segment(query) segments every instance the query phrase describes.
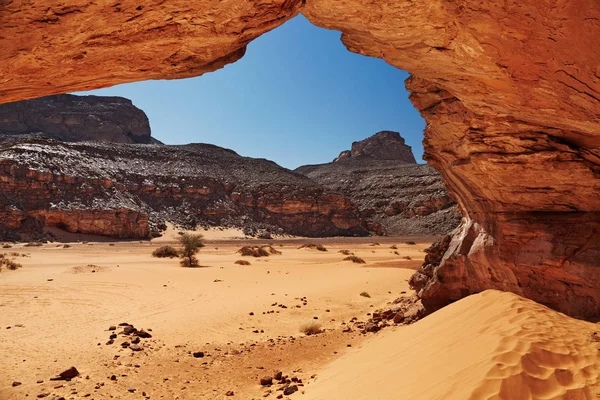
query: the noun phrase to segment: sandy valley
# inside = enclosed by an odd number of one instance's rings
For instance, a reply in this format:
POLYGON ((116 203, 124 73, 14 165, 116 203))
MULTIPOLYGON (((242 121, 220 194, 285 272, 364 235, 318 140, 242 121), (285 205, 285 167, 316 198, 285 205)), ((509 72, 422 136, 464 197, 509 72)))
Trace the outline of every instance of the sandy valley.
POLYGON ((377 238, 379 244, 368 238, 333 238, 319 240, 328 250, 299 249, 300 245, 314 240, 292 239, 268 240, 282 254, 258 258, 240 256, 236 251, 245 244, 267 242, 230 239, 244 235, 234 231, 215 231, 206 235, 209 240, 197 256, 204 268, 181 268, 178 259, 154 259, 150 253, 159 246, 173 240, 175 233, 169 231, 165 237, 149 241, 111 242, 103 241, 47 243, 36 248, 17 243, 3 252, 23 254, 17 259, 24 267, 15 271, 3 270, 0 274, 0 367, 5 372, 0 378, 0 398, 8 400, 44 396, 51 398, 119 398, 220 399, 229 394, 242 399, 261 398, 270 391, 273 399, 283 392, 259 385, 260 378, 278 371, 301 380, 297 397, 318 380, 319 371, 326 365, 362 343, 368 336, 355 329, 343 333, 353 317, 366 322, 370 313, 399 297, 411 295, 407 281, 420 264, 431 239, 422 238, 415 245, 405 244, 406 238, 377 238), (120 345, 133 338, 119 334, 112 344, 107 344, 111 335, 122 331, 121 322, 130 324, 151 334, 151 338, 141 338, 138 352, 120 345), (81 375, 69 382, 48 380, 74 365, 81 375), (348 250, 367 261, 362 265, 344 261, 338 250, 348 250), (325 332, 308 336, 300 332, 301 325, 319 323, 325 332), (240 258, 251 262, 249 266, 233 264, 240 258), (201 351, 204 357, 193 357, 201 351), (371 297, 360 296, 366 291, 371 297))

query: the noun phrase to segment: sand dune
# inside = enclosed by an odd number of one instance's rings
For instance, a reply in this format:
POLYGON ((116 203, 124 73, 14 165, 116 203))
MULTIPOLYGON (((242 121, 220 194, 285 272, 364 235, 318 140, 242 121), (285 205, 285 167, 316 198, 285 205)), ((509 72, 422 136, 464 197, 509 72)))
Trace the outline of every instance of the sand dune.
POLYGON ((325 368, 303 398, 313 400, 354 400, 417 399, 430 400, 467 399, 471 400, 600 399, 600 345, 594 332, 600 331, 599 325, 573 319, 513 294, 494 291, 487 291, 459 301, 410 326, 383 333, 325 368))

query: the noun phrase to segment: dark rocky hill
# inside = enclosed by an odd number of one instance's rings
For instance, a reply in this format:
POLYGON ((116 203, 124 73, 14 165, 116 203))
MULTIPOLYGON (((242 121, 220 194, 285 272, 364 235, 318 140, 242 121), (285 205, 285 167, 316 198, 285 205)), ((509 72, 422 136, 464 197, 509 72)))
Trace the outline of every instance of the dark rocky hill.
POLYGON ((124 238, 142 238, 158 233, 166 220, 187 227, 202 225, 242 227, 251 235, 261 232, 284 233, 307 236, 368 235, 357 210, 347 198, 267 160, 242 157, 233 151, 210 145, 196 144, 178 146, 105 143, 91 142, 67 143, 46 139, 19 137, 0 141, 0 232, 6 239, 24 233, 39 234, 45 226, 57 226, 72 232, 91 233, 124 238))
POLYGON ((0 104, 0 135, 14 135, 33 134, 58 140, 72 142, 87 141, 91 140, 102 142, 125 143, 161 143, 152 138, 148 119, 144 112, 132 104, 131 100, 119 97, 86 96, 66 95, 54 95, 41 98, 4 104, 0 104))
POLYGON ((298 167, 295 171, 332 190, 346 195, 360 211, 361 215, 367 222, 370 230, 380 234, 393 235, 437 235, 447 233, 457 227, 461 217, 455 202, 449 197, 439 174, 431 166, 415 164, 410 146, 406 146, 398 133, 385 131, 359 142, 353 143, 351 151, 344 152, 331 163, 298 167))

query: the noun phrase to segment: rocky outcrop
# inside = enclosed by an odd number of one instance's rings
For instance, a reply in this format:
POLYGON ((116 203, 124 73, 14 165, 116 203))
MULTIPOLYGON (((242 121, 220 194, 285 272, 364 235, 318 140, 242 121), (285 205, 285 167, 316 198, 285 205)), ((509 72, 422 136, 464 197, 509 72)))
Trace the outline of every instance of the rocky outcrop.
POLYGON ((248 234, 271 233, 285 233, 306 236, 367 235, 367 231, 356 210, 347 198, 269 161, 242 157, 232 151, 209 145, 195 144, 180 146, 95 143, 65 143, 39 138, 20 139, 0 142, 0 233, 6 239, 14 239, 20 234, 39 235, 45 227, 59 227, 71 232, 90 233, 125 238, 142 238, 157 234, 167 221, 189 228, 200 226, 230 226, 244 228, 248 234))
POLYGON ((351 158, 366 157, 378 160, 393 160, 404 163, 411 164, 417 164, 411 147, 405 144, 405 141, 398 132, 388 131, 381 131, 370 137, 361 141, 353 142, 350 150, 342 151, 340 154, 333 162, 337 162, 351 158))
POLYGON ((0 104, 0 135, 21 135, 34 134, 58 140, 74 142, 90 140, 104 142, 129 143, 160 143, 152 138, 148 119, 144 112, 133 105, 131 100, 119 97, 84 96, 66 95, 56 95, 41 98, 4 104, 0 104))
POLYGON ((154 3, 145 1, 110 3, 58 3, 42 0, 33 3, 11 2, 0 7, 2 29, 0 63, 0 102, 10 101, 137 80, 196 76, 241 58, 248 42, 302 11, 316 25, 341 31, 344 44, 351 51, 379 58, 414 75, 408 83, 414 103, 426 119, 425 152, 428 162, 441 172, 447 186, 464 211, 463 224, 421 295, 432 305, 439 306, 485 288, 507 289, 573 315, 600 316, 600 126, 600 53, 595 51, 600 33, 600 3, 594 0, 542 3, 538 1, 496 2, 435 0, 426 2, 386 0, 366 3, 360 0, 282 0, 269 2, 197 1, 192 8, 182 2, 154 3))
POLYGON ((302 166, 295 171, 330 189, 345 194, 358 208, 361 215, 366 221, 370 230, 380 235, 440 235, 447 234, 459 225, 460 217, 455 201, 450 198, 444 186, 440 174, 428 165, 417 165, 411 148, 404 144, 404 139, 396 132, 383 131, 362 141, 353 143, 351 151, 342 152, 332 163, 302 166))

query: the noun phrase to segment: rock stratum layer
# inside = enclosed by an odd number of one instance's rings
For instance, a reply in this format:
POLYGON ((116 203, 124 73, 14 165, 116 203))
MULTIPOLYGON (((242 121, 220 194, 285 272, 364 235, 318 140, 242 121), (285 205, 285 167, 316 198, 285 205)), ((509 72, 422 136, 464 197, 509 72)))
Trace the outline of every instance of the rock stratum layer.
POLYGON ((158 233, 168 221, 191 229, 199 225, 243 227, 249 234, 266 233, 285 233, 305 236, 364 235, 368 233, 352 204, 342 195, 325 189, 307 178, 280 167, 271 161, 243 157, 232 151, 211 145, 195 144, 177 146, 94 143, 63 143, 48 139, 5 140, 0 145, 0 234, 6 238, 14 238, 18 233, 40 235, 44 227, 58 227, 71 232, 96 234, 125 238, 144 238, 158 233))
POLYGON ((344 151, 331 163, 298 167, 295 171, 332 190, 344 194, 356 205, 371 231, 381 235, 434 235, 447 234, 460 224, 460 216, 456 203, 449 197, 440 175, 429 165, 417 165, 411 149, 397 132, 383 131, 366 139, 352 144, 352 150, 344 151))
POLYGON ((12 135, 35 134, 63 141, 83 141, 90 140, 104 142, 129 143, 160 143, 152 138, 148 118, 144 112, 132 104, 131 100, 120 97, 56 95, 41 98, 4 104, 0 104, 0 135, 12 135))
POLYGON ((174 2, 123 1, 112 3, 53 2, 38 0, 30 2, 5 1, 1 8, 0 102, 5 102, 57 93, 101 87, 134 80, 196 76, 219 68, 242 57, 248 42, 301 12, 318 26, 342 31, 342 40, 350 51, 379 58, 414 75, 407 84, 412 100, 427 121, 425 136, 426 159, 439 171, 464 212, 463 226, 450 243, 446 254, 420 292, 424 302, 434 308, 489 287, 512 291, 575 316, 600 316, 600 52, 596 51, 600 34, 600 4, 596 0, 495 2, 435 0, 426 2, 386 0, 368 3, 358 0, 284 0, 265 2, 221 1, 174 2))

